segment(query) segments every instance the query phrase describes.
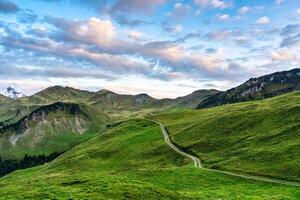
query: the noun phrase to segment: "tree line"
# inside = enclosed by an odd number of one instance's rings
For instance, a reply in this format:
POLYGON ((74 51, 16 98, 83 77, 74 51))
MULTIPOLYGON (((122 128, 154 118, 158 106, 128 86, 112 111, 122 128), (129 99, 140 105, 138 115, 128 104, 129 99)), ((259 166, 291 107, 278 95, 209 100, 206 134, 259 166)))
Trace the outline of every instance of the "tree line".
POLYGON ((42 165, 51 161, 58 157, 58 156, 62 154, 62 153, 55 152, 48 155, 43 155, 45 154, 39 155, 31 155, 25 154, 23 158, 21 160, 13 159, 9 159, 3 160, 0 156, 0 177, 10 173, 16 170, 21 169, 29 168, 34 166, 41 165, 42 165))

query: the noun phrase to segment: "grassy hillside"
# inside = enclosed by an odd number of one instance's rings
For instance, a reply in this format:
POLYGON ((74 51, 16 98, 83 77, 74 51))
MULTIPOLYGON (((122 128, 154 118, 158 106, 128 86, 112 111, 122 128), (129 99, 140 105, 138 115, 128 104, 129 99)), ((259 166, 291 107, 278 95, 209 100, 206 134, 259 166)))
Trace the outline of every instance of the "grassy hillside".
POLYGON ((61 101, 68 102, 77 102, 84 101, 93 95, 93 93, 88 91, 82 90, 77 89, 69 87, 53 86, 39 92, 31 96, 26 97, 21 99, 23 103, 38 104, 49 104, 55 102, 61 101))
POLYGON ((271 74, 256 78, 252 78, 247 81, 241 85, 223 92, 218 93, 214 95, 203 100, 198 106, 198 108, 204 108, 227 104, 230 103, 244 102, 245 101, 256 100, 268 98, 291 92, 300 90, 300 69, 296 68, 289 71, 276 72, 271 74))
POLYGON ((176 153, 165 144, 158 126, 152 122, 141 120, 130 120, 99 136, 77 146, 64 154, 50 164, 30 169, 18 171, 0 179, 0 199, 81 199, 85 198, 92 199, 205 199, 247 199, 296 199, 300 197, 299 188, 246 180, 205 171, 193 167, 192 163, 176 153))
POLYGON ((231 171, 240 171, 240 172, 292 180, 300 181, 300 92, 296 92, 260 101, 256 101, 222 106, 208 109, 181 111, 177 111, 156 116, 154 118, 164 123, 167 127, 174 142, 188 149, 200 157, 203 161, 203 166, 231 171))
POLYGON ((9 100, 9 98, 1 94, 0 95, 0 102, 9 100))
POLYGON ((175 99, 163 99, 156 102, 156 105, 164 106, 174 108, 195 108, 204 100, 216 94, 220 93, 220 91, 212 89, 208 90, 199 90, 195 91, 192 93, 185 96, 179 97, 175 99))
POLYGON ((0 127, 0 157, 5 159, 12 158, 22 158, 25 154, 34 155, 49 154, 55 152, 62 152, 79 143, 93 137, 101 130, 105 129, 107 118, 107 116, 96 109, 83 104, 76 104, 56 103, 40 107, 30 113, 17 121, 13 123, 5 123, 4 126, 0 127))

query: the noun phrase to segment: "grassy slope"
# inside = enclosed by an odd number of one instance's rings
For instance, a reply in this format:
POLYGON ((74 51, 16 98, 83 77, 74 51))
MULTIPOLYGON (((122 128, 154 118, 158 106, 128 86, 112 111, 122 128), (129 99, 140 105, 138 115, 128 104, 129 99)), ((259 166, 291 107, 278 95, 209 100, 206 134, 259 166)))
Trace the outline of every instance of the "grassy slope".
POLYGON ((162 136, 159 127, 151 122, 142 120, 131 120, 97 137, 79 145, 64 154, 50 164, 30 169, 18 171, 0 179, 0 199, 124 199, 206 199, 300 199, 299 188, 252 181, 246 181, 242 179, 205 171, 192 167, 192 163, 176 153, 165 144, 162 136))
POLYGON ((55 152, 60 152, 65 151, 78 144, 94 137, 101 131, 105 129, 108 118, 105 114, 93 107, 84 104, 80 104, 81 109, 91 117, 88 118, 81 115, 73 115, 65 111, 54 112, 49 114, 46 121, 33 122, 29 122, 30 129, 21 135, 16 144, 14 145, 10 142, 9 138, 16 134, 14 133, 5 132, 0 135, 0 156, 5 159, 14 158, 22 158, 25 154, 34 155, 49 154, 55 152), (81 134, 81 128, 86 128, 85 132, 81 134), (78 119, 80 119, 81 123, 79 128, 78 119))
POLYGON ((203 161, 204 166, 209 167, 232 171, 238 171, 279 178, 300 181, 300 92, 288 94, 265 100, 221 106, 209 109, 198 110, 180 111, 158 115, 155 118, 165 124, 168 128, 173 141, 189 149, 199 156, 203 161))

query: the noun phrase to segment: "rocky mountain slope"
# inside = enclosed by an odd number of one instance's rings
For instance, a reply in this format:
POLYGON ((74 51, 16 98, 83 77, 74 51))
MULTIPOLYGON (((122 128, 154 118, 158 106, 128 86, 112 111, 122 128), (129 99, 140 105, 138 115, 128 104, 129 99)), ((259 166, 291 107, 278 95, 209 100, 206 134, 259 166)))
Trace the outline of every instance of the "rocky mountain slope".
POLYGON ((90 138, 94 136, 101 127, 105 125, 104 120, 104 115, 100 113, 97 113, 103 117, 101 118, 93 113, 90 113, 86 106, 73 103, 68 103, 58 102, 53 104, 41 106, 21 118, 15 122, 0 122, 0 156, 6 158, 16 158, 21 157, 26 154, 33 154, 38 155, 42 153, 48 154, 55 152, 64 151, 78 143, 90 138))
POLYGON ((283 94, 294 91, 300 90, 300 69, 292 69, 294 70, 278 72, 257 78, 252 78, 243 84, 239 86, 223 92, 214 95, 206 99, 198 105, 198 108, 204 108, 216 106, 224 104, 240 102, 252 100, 257 100, 271 97, 283 94))

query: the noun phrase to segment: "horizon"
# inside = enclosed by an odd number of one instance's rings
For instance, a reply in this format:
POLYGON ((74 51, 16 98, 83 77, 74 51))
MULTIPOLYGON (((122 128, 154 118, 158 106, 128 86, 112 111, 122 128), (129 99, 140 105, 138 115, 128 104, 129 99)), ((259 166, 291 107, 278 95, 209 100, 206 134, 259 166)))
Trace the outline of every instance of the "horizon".
MULTIPOLYGON (((69 88, 84 91, 95 93, 102 91, 106 91, 118 94, 119 95, 134 95, 132 96, 142 95, 144 94, 149 96, 152 98, 160 100, 165 99, 174 99, 182 97, 184 97, 198 91, 205 90, 216 90, 220 92, 223 92, 227 90, 219 90, 214 88, 206 89, 197 89, 189 93, 183 95, 172 97, 162 97, 164 98, 155 97, 149 94, 144 92, 136 93, 122 93, 111 90, 104 88, 97 90, 88 90, 77 88, 71 86, 53 85, 51 87, 51 85, 47 87, 28 95, 25 94, 18 90, 19 89, 12 85, 9 85, 4 91, 0 91, 0 94, 6 96, 10 98, 9 96, 5 94, 8 90, 10 88, 11 88, 16 91, 20 94, 26 96, 21 96, 23 97, 32 96, 47 89, 56 87, 69 88)), ((243 84, 252 79, 253 78, 260 78, 267 75, 272 75, 270 74, 285 72, 283 71, 278 71, 258 77, 252 77, 249 79, 244 81, 243 84)), ((296 70, 300 70, 300 68, 294 68, 290 70, 284 70, 287 71, 296 70)), ((230 89, 234 88, 233 86, 232 88, 228 88, 230 89)), ((22 98, 20 97, 19 97, 17 98, 22 98)))
POLYGON ((295 53, 300 51, 300 2, 296 0, 267 0, 255 1, 219 0, 178 0, 174 1, 160 0, 111 0, 98 1, 66 0, 51 1, 45 0, 0 0, 0 91, 4 91, 7 87, 12 85, 19 91, 29 96, 48 87, 59 85, 90 91, 97 91, 104 89, 120 94, 138 94, 145 93, 154 98, 175 98, 186 95, 198 90, 207 89, 227 90, 241 84, 250 78, 258 77, 278 71, 284 71, 300 67, 300 56, 295 53))
MULTIPOLYGON (((134 93, 136 94, 128 93, 120 93, 110 90, 104 88, 99 90, 94 91, 88 90, 86 90, 69 86, 54 85, 42 89, 32 94, 31 94, 24 96, 23 97, 33 96, 34 95, 47 89, 56 87, 69 88, 78 90, 83 91, 92 92, 90 93, 95 93, 103 91, 107 91, 110 92, 115 93, 118 95, 131 95, 135 96, 140 95, 147 95, 151 97, 152 98, 160 100, 165 99, 174 99, 186 96, 198 91, 203 90, 215 90, 217 89, 210 88, 212 89, 199 89, 195 90, 192 92, 182 96, 178 96, 173 98, 167 98, 169 97, 164 98, 160 98, 154 97, 150 95, 147 93, 134 93)), ((8 86, 7 89, 11 87, 12 88, 16 90, 16 91, 21 93, 22 95, 22 91, 18 90, 19 89, 15 87, 11 85, 12 86, 8 86)), ((5 91, 0 91, 1 96, 2 95, 10 98, 9 96, 5 95, 5 91)), ((23 98, 22 97, 18 97, 18 99, 21 98, 23 98)), ((218 91, 222 92, 223 91, 219 90, 218 91)))

